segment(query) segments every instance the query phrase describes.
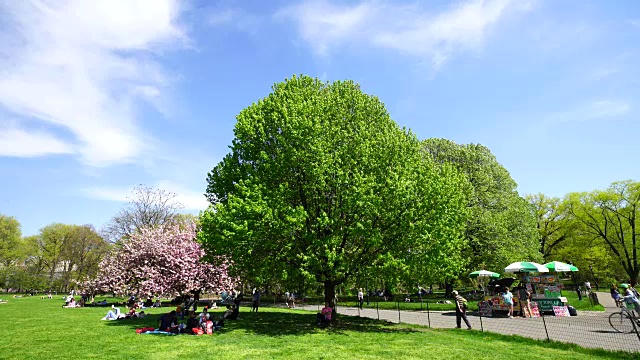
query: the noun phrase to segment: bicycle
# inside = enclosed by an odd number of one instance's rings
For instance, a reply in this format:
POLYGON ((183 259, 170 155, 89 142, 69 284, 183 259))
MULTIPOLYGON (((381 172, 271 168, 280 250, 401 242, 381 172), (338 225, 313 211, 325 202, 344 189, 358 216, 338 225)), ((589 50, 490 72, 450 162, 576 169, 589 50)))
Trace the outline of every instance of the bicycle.
POLYGON ((613 313, 609 316, 609 323, 613 329, 620 333, 631 333, 636 332, 637 326, 640 326, 640 318, 635 314, 634 310, 629 310, 623 302, 621 306, 621 311, 613 313))

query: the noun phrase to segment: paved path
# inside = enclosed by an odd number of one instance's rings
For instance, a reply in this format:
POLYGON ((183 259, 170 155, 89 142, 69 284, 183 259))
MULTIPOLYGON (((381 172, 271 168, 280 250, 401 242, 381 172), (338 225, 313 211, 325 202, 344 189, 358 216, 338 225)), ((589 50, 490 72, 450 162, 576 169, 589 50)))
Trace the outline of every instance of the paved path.
MULTIPOLYGON (((621 350, 631 352, 640 352, 640 338, 635 334, 623 334, 615 332, 609 323, 609 315, 617 310, 608 293, 598 293, 598 297, 605 308, 606 312, 579 311, 577 317, 562 317, 546 316, 542 318, 515 318, 511 319, 504 317, 481 318, 474 313, 470 313, 468 317, 474 329, 509 335, 518 335, 535 339, 546 340, 548 335, 551 340, 571 343, 590 348, 602 348, 610 350, 621 350)), ((435 328, 455 328, 456 324, 455 312, 449 311, 408 311, 365 309, 360 310, 354 307, 339 307, 337 311, 341 314, 379 319, 395 323, 399 322, 429 326, 435 328)), ((318 311, 318 305, 301 305, 301 309, 312 311, 318 311)))

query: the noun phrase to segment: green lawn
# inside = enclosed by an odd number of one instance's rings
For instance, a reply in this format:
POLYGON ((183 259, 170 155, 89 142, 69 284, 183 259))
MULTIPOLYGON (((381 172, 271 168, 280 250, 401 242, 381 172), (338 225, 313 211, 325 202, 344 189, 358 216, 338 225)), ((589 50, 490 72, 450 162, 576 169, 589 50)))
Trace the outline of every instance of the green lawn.
POLYGON ((588 297, 584 296, 581 302, 578 299, 577 293, 572 291, 563 291, 562 295, 567 298, 569 304, 573 306, 578 310, 599 311, 606 311, 602 305, 591 305, 588 297))
POLYGON ((156 325, 157 316, 171 308, 151 309, 151 316, 144 319, 111 321, 100 321, 109 308, 85 308, 71 309, 61 308, 62 300, 42 300, 38 297, 16 299, 9 298, 9 303, 0 305, 0 359, 169 359, 184 358, 261 359, 269 358, 286 359, 394 359, 445 358, 480 359, 511 358, 542 359, 592 359, 635 358, 628 354, 583 349, 572 345, 541 342, 522 338, 456 330, 433 330, 411 325, 395 325, 364 318, 340 317, 335 325, 327 329, 318 329, 314 324, 315 313, 286 309, 264 308, 258 313, 250 313, 248 308, 242 308, 239 321, 228 321, 224 330, 214 335, 194 336, 183 335, 177 336, 137 335, 134 328, 156 325))

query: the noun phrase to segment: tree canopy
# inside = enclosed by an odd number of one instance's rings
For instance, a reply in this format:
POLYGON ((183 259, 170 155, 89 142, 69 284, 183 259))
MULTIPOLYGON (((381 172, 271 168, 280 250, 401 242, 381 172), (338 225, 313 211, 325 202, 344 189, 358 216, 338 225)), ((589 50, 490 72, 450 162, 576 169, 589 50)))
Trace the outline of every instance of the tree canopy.
POLYGON ((102 260, 98 274, 94 279, 84 282, 83 286, 90 291, 112 292, 118 295, 135 295, 143 297, 160 296, 175 296, 189 293, 193 291, 207 291, 218 292, 232 289, 236 280, 227 275, 228 262, 222 260, 218 266, 203 262, 205 252, 195 240, 196 234, 195 223, 188 226, 181 224, 171 224, 141 228, 129 237, 124 239, 102 260))
POLYGON ((123 238, 129 237, 141 228, 168 224, 184 218, 177 212, 184 207, 177 199, 177 194, 161 189, 156 189, 143 185, 139 185, 134 188, 131 196, 126 207, 122 208, 116 216, 114 216, 104 229, 105 237, 115 242, 123 238))
POLYGON ((20 244, 22 237, 20 223, 13 217, 0 214, 0 265, 6 268, 9 268, 17 262, 20 256, 20 244))
POLYGON ((333 301, 335 287, 353 276, 389 264, 422 277, 454 276, 464 262, 460 255, 467 200, 462 189, 463 177, 450 166, 436 166, 431 158, 420 150, 420 143, 413 134, 399 127, 390 117, 383 104, 375 97, 363 93, 358 85, 350 81, 327 83, 304 76, 291 78, 274 86, 270 95, 245 109, 238 115, 230 152, 208 175, 207 196, 214 205, 202 214, 200 240, 210 253, 217 255, 228 255, 249 279, 264 277, 295 278, 310 278, 324 285, 326 301, 333 301))
POLYGON ((580 231, 591 239, 601 243, 608 248, 610 257, 614 259, 623 270, 629 281, 635 285, 638 281, 640 270, 638 262, 638 255, 640 235, 639 227, 640 205, 640 182, 628 181, 613 182, 609 189, 590 192, 568 194, 569 208, 570 212, 581 226, 580 231))
POLYGON ((533 210, 525 199, 519 196, 516 190, 516 183, 487 147, 477 144, 460 145, 446 139, 428 139, 423 142, 423 150, 432 156, 437 164, 451 164, 465 175, 470 194, 467 204, 469 210, 465 230, 465 236, 468 242, 465 252, 469 257, 468 271, 485 268, 501 273, 505 266, 514 261, 540 261, 539 246, 533 210))

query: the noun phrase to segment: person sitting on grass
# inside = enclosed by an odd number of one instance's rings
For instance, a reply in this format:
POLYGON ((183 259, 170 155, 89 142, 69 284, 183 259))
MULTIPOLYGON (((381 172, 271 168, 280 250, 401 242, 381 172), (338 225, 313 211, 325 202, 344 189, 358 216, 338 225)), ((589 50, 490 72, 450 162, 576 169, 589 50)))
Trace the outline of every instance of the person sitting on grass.
POLYGON ((202 323, 208 321, 210 318, 210 314, 208 313, 208 309, 206 306, 202 309, 204 310, 198 315, 198 319, 200 323, 202 323))
POLYGON ((239 309, 237 306, 233 305, 227 305, 227 309, 223 315, 223 320, 237 320, 239 316, 239 309))
POLYGON ((189 315, 189 316, 186 323, 186 332, 189 333, 195 334, 195 330, 193 329, 197 329, 200 325, 199 321, 195 314, 195 312, 191 311, 190 310, 189 315))
POLYGON ((176 311, 172 311, 168 313, 161 316, 159 320, 160 325, 159 328, 160 330, 170 332, 172 328, 177 327, 178 323, 176 313, 176 311))
POLYGON ((76 303, 74 298, 71 298, 71 300, 61 307, 66 308, 74 308, 79 307, 76 303))
POLYGON ((328 302, 326 304, 325 302, 325 307, 318 313, 316 315, 317 322, 318 326, 325 326, 329 325, 332 319, 332 316, 333 310, 330 306, 328 302))
POLYGON ((160 300, 161 299, 157 299, 155 303, 153 305, 154 308, 158 308, 162 306, 160 300))

